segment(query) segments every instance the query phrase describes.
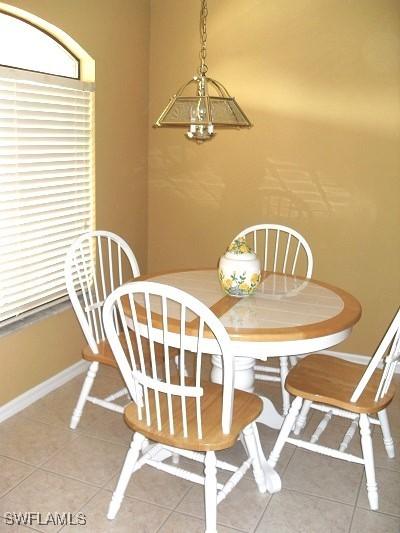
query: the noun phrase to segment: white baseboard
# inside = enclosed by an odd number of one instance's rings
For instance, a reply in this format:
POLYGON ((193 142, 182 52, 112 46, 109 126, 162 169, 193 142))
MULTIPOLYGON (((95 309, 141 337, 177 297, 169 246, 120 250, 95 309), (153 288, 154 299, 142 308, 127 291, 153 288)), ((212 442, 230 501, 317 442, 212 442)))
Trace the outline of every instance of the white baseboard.
POLYGON ((29 390, 7 403, 0 407, 0 423, 10 417, 27 407, 33 403, 64 384, 80 374, 86 371, 89 365, 86 361, 82 360, 69 367, 29 390))
MULTIPOLYGON (((322 350, 318 352, 320 353, 330 355, 352 362, 365 365, 366 366, 370 361, 371 357, 369 356, 359 354, 355 354, 344 352, 339 352, 331 350, 322 350)), ((395 372, 396 374, 400 373, 400 365, 397 365, 395 372)), ((383 365, 378 365, 381 367, 383 365)))
POLYGON ((340 352, 332 350, 322 350, 317 353, 320 353, 334 356, 348 361, 360 364, 367 365, 370 360, 370 357, 364 355, 345 352, 340 352))

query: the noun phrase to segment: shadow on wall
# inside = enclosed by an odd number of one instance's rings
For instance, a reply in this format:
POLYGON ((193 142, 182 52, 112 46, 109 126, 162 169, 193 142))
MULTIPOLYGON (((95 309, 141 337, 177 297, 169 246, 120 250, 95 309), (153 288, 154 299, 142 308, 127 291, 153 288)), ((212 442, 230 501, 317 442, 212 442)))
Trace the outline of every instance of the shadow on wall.
POLYGON ((166 199, 172 197, 179 202, 183 202, 186 206, 191 205, 210 210, 218 210, 223 202, 223 198, 227 187, 225 177, 218 172, 205 162, 200 167, 196 167, 194 162, 187 161, 188 156, 185 149, 190 141, 182 138, 182 146, 176 145, 167 147, 168 154, 161 150, 153 151, 150 158, 153 174, 151 181, 152 191, 166 199))
POLYGON ((324 216, 342 210, 347 210, 351 204, 351 193, 336 183, 334 179, 326 177, 321 177, 316 173, 291 163, 267 160, 266 165, 265 175, 258 190, 262 193, 263 201, 262 215, 269 219, 277 218, 293 219, 324 216))
MULTIPOLYGON (((346 210, 353 204, 350 191, 345 189, 332 178, 319 176, 318 172, 309 170, 293 163, 274 160, 266 158, 264 175, 257 178, 257 203, 261 204, 261 216, 269 220, 277 218, 294 219, 314 217, 318 217, 346 210)), ((182 151, 179 147, 174 147, 175 155, 166 160, 165 156, 161 156, 161 152, 152 155, 153 167, 157 177, 152 180, 152 190, 165 197, 173 197, 178 201, 188 203, 195 207, 211 210, 220 210, 229 187, 225 176, 216 172, 215 168, 205 162, 201 168, 194 169, 190 166, 186 169, 177 170, 183 165, 179 155, 182 151), (187 181, 190 174, 190 185, 187 181)))

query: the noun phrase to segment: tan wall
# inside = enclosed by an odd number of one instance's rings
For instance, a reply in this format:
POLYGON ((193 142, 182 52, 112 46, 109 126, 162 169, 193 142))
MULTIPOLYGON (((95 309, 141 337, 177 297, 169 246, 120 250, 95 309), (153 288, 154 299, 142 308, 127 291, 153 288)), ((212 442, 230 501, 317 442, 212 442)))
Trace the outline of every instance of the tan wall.
MULTIPOLYGON (((142 269, 146 267, 147 225, 147 140, 146 133, 147 123, 149 27, 150 6, 148 0, 117 0, 112 3, 105 0, 15 0, 8 3, 35 14, 62 29, 80 44, 96 62, 96 211, 97 227, 112 230, 123 236, 133 248, 142 269)), ((79 360, 83 339, 72 311, 67 311, 37 323, 0 339, 0 364, 1 372, 0 405, 25 391, 79 360)))
MULTIPOLYGON (((148 246, 148 270, 214 264, 231 238, 242 227, 260 221, 275 221, 295 226, 310 240, 316 260, 315 276, 345 288, 360 299, 365 315, 350 340, 338 349, 363 353, 371 352, 397 305, 399 293, 399 124, 399 3, 395 0, 331 1, 311 0, 209 0, 209 74, 225 84, 255 124, 250 131, 222 131, 210 143, 198 146, 187 141, 180 130, 151 130, 149 134, 149 189, 147 193, 147 101, 150 94, 150 121, 155 119, 177 87, 192 76, 197 66, 198 42, 198 1, 179 0, 151 0, 150 93, 147 81, 150 3, 146 0, 11 0, 11 4, 42 17, 71 35, 96 60, 96 214, 98 227, 106 227, 123 235, 135 250, 142 270, 146 271, 146 251, 148 246), (149 202, 147 243, 145 201, 149 202)), ((0 405, 79 360, 82 338, 72 312, 67 311, 0 339, 1 382, 0 405)))
MULTIPOLYGON (((315 277, 338 285, 354 294, 363 305, 363 318, 350 339, 337 349, 370 354, 399 303, 399 198, 400 166, 399 133, 399 69, 400 5, 397 0, 278 0, 209 0, 208 37, 209 75, 226 85, 255 125, 249 131, 220 131, 213 140, 200 146, 186 140, 181 130, 152 130, 149 135, 149 270, 215 264, 232 237, 242 228, 257 222, 277 222, 297 227, 309 240, 315 256, 315 277)), ((196 72, 198 60, 198 2, 183 0, 153 0, 151 17, 150 76, 150 119, 154 121, 173 93, 196 72)))

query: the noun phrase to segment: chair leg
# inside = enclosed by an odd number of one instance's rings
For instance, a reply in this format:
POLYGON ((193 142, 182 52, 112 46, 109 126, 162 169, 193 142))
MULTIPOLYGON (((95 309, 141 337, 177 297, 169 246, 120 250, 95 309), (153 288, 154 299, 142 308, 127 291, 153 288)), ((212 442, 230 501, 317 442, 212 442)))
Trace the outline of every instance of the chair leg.
POLYGON ((395 454, 394 443, 391 434, 390 426, 386 408, 382 410, 378 412, 378 416, 380 423, 383 439, 384 444, 387 454, 389 458, 394 458, 395 454))
POLYGON ((289 393, 285 390, 285 382, 288 372, 288 357, 280 357, 280 374, 281 386, 283 406, 283 414, 285 417, 288 413, 290 406, 290 397, 289 393))
POLYGON ((302 397, 296 397, 292 403, 289 412, 284 421, 277 439, 268 459, 268 463, 273 469, 279 459, 280 454, 288 436, 291 431, 301 406, 302 402, 302 397))
POLYGON ((99 366, 99 362, 95 361, 90 364, 85 380, 82 387, 78 401, 72 415, 70 423, 70 428, 75 429, 79 422, 86 402, 94 382, 99 366))
MULTIPOLYGON (((174 360, 177 372, 179 373, 180 369, 180 356, 178 355, 176 356, 175 356, 174 360)), ((188 371, 187 370, 185 366, 184 371, 184 375, 185 377, 189 377, 188 371)))
POLYGON ((217 533, 216 520, 217 497, 216 457, 214 451, 207 451, 205 457, 205 483, 204 487, 205 495, 205 510, 206 526, 205 533, 217 533))
POLYGON ((114 519, 119 510, 121 504, 132 473, 140 452, 145 440, 146 440, 144 436, 136 432, 133 437, 131 444, 126 456, 121 472, 115 491, 113 493, 108 509, 107 518, 111 520, 114 519))
POLYGON ((367 489, 369 503, 372 510, 378 510, 378 492, 375 474, 373 450, 369 420, 367 414, 360 414, 359 422, 361 437, 361 443, 364 460, 365 472, 366 473, 367 489))
POLYGON ((295 435, 299 435, 302 429, 305 427, 307 419, 308 414, 312 404, 312 401, 308 400, 305 400, 303 404, 299 414, 296 420, 294 430, 293 430, 295 435))
POLYGON ((296 365, 298 361, 298 360, 297 356, 290 356, 289 358, 291 367, 297 366, 296 365))
POLYGON ((173 453, 172 456, 172 462, 175 466, 176 465, 180 463, 180 458, 179 454, 175 453, 173 453))
POLYGON ((257 443, 255 434, 258 430, 256 425, 254 422, 244 428, 242 433, 245 444, 245 448, 247 452, 248 457, 252 459, 252 465, 254 477, 259 491, 261 493, 265 493, 267 489, 264 473, 262 468, 258 451, 257 443))

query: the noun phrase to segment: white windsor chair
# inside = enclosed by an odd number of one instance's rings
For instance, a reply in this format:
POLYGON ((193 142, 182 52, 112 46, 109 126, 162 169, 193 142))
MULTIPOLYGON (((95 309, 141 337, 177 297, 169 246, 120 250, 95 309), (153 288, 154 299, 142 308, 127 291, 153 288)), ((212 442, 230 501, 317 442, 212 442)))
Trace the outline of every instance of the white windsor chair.
MULTIPOLYGON (((234 367, 230 338, 218 318, 200 301, 179 289, 159 283, 137 281, 119 288, 108 298, 104 306, 103 316, 106 335, 133 401, 125 409, 125 422, 135 432, 108 510, 108 518, 113 519, 118 512, 131 476, 146 464, 165 472, 204 485, 206 533, 216 533, 216 507, 236 485, 251 465, 259 492, 266 492, 268 482, 261 465, 257 449, 258 432, 255 421, 262 408, 262 402, 256 395, 233 389, 234 367), (223 385, 207 382, 203 376, 202 364, 205 354, 221 353, 223 365, 223 385), (232 447, 242 434, 248 457, 239 468, 216 459, 215 451, 232 447), (205 476, 190 472, 164 461, 175 454, 205 464, 205 476), (154 342, 162 342, 164 347, 164 366, 158 370, 154 362, 154 342), (179 349, 179 368, 174 380, 170 371, 170 351, 172 346, 179 349), (194 359, 194 376, 189 378, 185 370, 185 359, 189 352, 194 359), (146 367, 143 355, 142 341, 149 342, 152 364, 146 367), (217 467, 228 471, 232 474, 224 484, 218 483, 216 476, 217 467), (136 332, 136 349, 131 344, 128 326, 136 332), (126 342, 122 342, 115 325, 121 323, 126 342)), ((270 471, 277 479, 280 488, 279 476, 271 469, 270 471)))
POLYGON ((105 299, 112 291, 123 283, 140 275, 138 264, 134 255, 128 244, 116 234, 106 231, 97 230, 82 234, 71 246, 66 256, 65 269, 65 277, 68 293, 75 312, 88 344, 82 351, 82 357, 90 363, 79 397, 70 422, 70 428, 75 429, 79 423, 85 404, 89 402, 119 413, 123 413, 123 407, 114 401, 128 393, 125 387, 103 399, 90 394, 100 364, 116 367, 116 363, 109 345, 106 341, 102 319, 102 309, 105 299))
POLYGON ((395 454, 386 408, 392 400, 395 393, 394 387, 391 383, 400 355, 400 310, 399 310, 367 367, 330 356, 315 354, 310 355, 301 360, 289 373, 286 380, 286 388, 295 398, 285 419, 268 461, 271 466, 275 467, 285 442, 325 455, 364 465, 365 470, 369 503, 372 510, 378 510, 378 493, 375 473, 370 424, 380 425, 388 458, 393 458, 395 454), (349 419, 351 423, 338 449, 323 446, 317 443, 333 416, 337 416, 349 419), (288 437, 293 427, 295 434, 299 433, 303 423, 298 416, 303 400, 308 412, 310 408, 326 413, 311 437, 310 441, 288 437), (360 429, 362 458, 346 452, 358 425, 360 429), (383 370, 376 368, 383 361, 383 370), (378 418, 372 417, 376 413, 378 418))
MULTIPOLYGON (((249 245, 259 257, 262 270, 272 272, 302 276, 309 279, 312 275, 313 267, 313 257, 311 249, 307 241, 302 235, 292 228, 276 224, 257 224, 242 230, 235 238, 245 237, 249 245)), ((294 367, 297 361, 296 356, 287 357, 283 356, 279 357, 280 368, 261 364, 255 364, 255 379, 261 381, 280 382, 283 408, 283 414, 286 415, 290 406, 290 396, 284 386, 286 377, 288 373, 288 359, 294 367)))

